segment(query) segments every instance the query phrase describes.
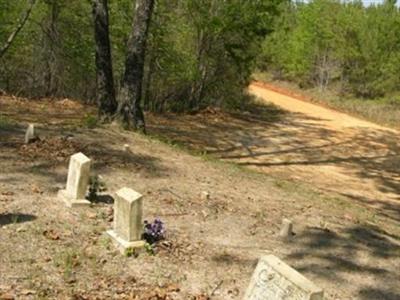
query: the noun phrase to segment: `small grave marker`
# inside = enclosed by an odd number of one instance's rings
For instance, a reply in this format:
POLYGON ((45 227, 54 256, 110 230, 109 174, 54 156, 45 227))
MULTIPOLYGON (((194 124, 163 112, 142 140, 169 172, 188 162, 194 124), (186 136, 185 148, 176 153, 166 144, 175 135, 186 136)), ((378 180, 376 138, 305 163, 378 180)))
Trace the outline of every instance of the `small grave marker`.
POLYGON ((201 194, 201 199, 204 200, 209 200, 211 196, 210 197, 210 193, 206 191, 202 191, 201 194))
POLYGON ((28 144, 37 140, 38 140, 38 137, 36 133, 35 134, 35 129, 34 124, 29 124, 25 134, 25 144, 28 144))
POLYGON ((123 146, 123 150, 126 152, 131 152, 130 146, 128 144, 124 144, 123 146))
POLYGON ((59 196, 67 205, 69 207, 81 206, 90 205, 90 201, 85 199, 90 177, 90 170, 91 160, 82 153, 78 153, 71 156, 69 164, 67 183, 66 189, 59 192, 59 196))
POLYGON ((107 231, 108 236, 109 234, 113 240, 117 245, 122 254, 129 248, 140 248, 144 246, 145 242, 141 239, 143 232, 143 225, 142 221, 143 209, 143 196, 135 191, 126 187, 119 190, 116 195, 114 202, 114 229, 107 231))
POLYGON ((272 255, 268 255, 261 258, 254 272, 244 298, 244 300, 323 300, 323 290, 318 287, 313 283, 298 272, 283 262, 278 258, 272 255))
POLYGON ((286 239, 290 239, 294 234, 293 233, 293 224, 291 220, 285 218, 284 220, 283 218, 281 230, 279 234, 282 238, 286 239))

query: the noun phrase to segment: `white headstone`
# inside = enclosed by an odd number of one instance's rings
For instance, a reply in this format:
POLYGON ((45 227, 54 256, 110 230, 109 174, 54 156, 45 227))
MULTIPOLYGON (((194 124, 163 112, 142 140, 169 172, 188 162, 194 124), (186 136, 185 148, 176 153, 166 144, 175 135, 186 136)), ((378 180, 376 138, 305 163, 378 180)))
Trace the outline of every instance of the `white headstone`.
POLYGON ((121 251, 122 252, 129 248, 139 248, 144 246, 144 242, 141 238, 143 231, 143 224, 142 220, 143 212, 143 196, 135 191, 126 187, 117 191, 114 201, 114 229, 106 232, 113 238, 121 251))
POLYGON ((293 224, 291 220, 287 219, 283 219, 282 224, 281 230, 279 235, 283 238, 291 238, 293 235, 293 224))
POLYGON ((323 300, 323 290, 318 287, 313 283, 298 272, 283 262, 278 258, 272 255, 268 255, 261 258, 254 272, 244 298, 244 300, 323 300))
POLYGON ((59 194, 69 207, 84 205, 88 205, 91 203, 85 199, 86 193, 88 188, 90 176, 90 172, 91 160, 82 153, 78 153, 71 156, 69 164, 68 176, 66 189, 59 192, 59 194))
POLYGON ((38 138, 38 137, 35 133, 35 131, 34 124, 29 124, 25 134, 25 144, 28 144, 37 140, 38 138))

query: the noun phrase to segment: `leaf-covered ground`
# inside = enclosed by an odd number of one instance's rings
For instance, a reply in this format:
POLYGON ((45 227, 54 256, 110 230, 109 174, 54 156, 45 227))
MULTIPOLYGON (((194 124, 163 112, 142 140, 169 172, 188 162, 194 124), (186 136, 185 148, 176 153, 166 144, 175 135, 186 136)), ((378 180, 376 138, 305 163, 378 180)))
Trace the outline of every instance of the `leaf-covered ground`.
MULTIPOLYGON (((208 155, 194 156, 176 146, 110 127, 84 128, 90 118, 84 114, 91 110, 68 100, 68 110, 58 101, 31 101, 1 97, 0 143, 0 298, 31 299, 241 299, 259 257, 272 252, 326 290, 326 299, 399 299, 400 251, 398 215, 377 213, 376 209, 335 192, 322 190, 297 180, 288 180, 252 171, 234 164, 220 162, 208 155), (112 198, 116 190, 126 186, 136 190, 144 195, 144 215, 149 221, 159 216, 167 225, 167 239, 158 245, 153 256, 145 252, 131 258, 119 254, 104 233, 112 224, 112 198), (57 191, 65 185, 69 155, 81 151, 94 160, 93 174, 101 174, 108 188, 92 207, 70 210, 57 198, 57 191), (278 236, 282 217, 293 219, 296 236, 289 242, 281 241, 278 236), (41 140, 29 145, 23 145, 26 122, 36 122, 41 140), (202 192, 209 192, 209 199, 202 197, 202 192), (124 144, 129 144, 131 151, 124 150, 124 144)), ((216 118, 214 111, 205 111, 206 118, 216 118)), ((157 118, 150 118, 150 130, 156 126, 157 118)), ((261 116, 250 112, 244 118, 261 116)))

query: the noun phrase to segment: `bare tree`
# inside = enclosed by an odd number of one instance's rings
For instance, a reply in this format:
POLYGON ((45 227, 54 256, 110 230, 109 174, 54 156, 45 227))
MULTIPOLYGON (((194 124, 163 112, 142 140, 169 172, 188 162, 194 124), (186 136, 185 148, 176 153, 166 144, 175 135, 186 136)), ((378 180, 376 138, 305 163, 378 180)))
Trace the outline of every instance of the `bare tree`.
POLYGON ((26 23, 29 17, 36 2, 36 0, 29 0, 29 4, 27 9, 14 31, 11 33, 4 46, 0 48, 0 58, 4 55, 12 44, 14 40, 26 23))
POLYGON ((94 30, 96 46, 96 64, 97 86, 97 102, 98 104, 100 117, 104 120, 109 119, 116 112, 117 104, 115 97, 114 81, 113 76, 111 51, 109 33, 108 0, 93 0, 92 3, 93 8, 94 30))
POLYGON ((124 126, 129 129, 132 128, 146 133, 144 115, 140 104, 142 93, 142 87, 147 39, 148 31, 155 0, 136 0, 135 14, 132 31, 129 39, 125 67, 125 71, 120 91, 118 97, 118 117, 124 126))

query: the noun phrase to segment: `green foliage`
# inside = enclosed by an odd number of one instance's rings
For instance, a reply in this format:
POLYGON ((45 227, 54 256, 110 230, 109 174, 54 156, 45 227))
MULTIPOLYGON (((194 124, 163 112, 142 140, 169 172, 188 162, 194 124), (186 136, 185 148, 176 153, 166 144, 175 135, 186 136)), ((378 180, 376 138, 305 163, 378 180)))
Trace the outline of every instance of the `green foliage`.
POLYGON ((86 114, 84 118, 84 122, 85 126, 92 129, 96 127, 98 123, 98 121, 97 117, 90 114, 86 114))
POLYGON ((14 122, 6 116, 0 114, 0 129, 7 130, 5 129, 10 129, 14 124, 14 122))
MULTIPOLYGON (((242 94, 255 66, 255 60, 260 50, 262 40, 272 29, 272 21, 277 13, 277 5, 284 0, 234 0, 230 1, 210 0, 158 0, 156 4, 149 34, 143 91, 144 106, 148 110, 160 112, 169 110, 178 111, 198 109, 209 105, 236 106, 247 98, 242 94)), ((41 96, 78 98, 89 100, 94 99, 96 85, 94 55, 95 50, 90 1, 74 0, 38 0, 31 17, 6 55, 0 63, 0 87, 8 92, 37 97, 41 96)), ((124 70, 126 47, 131 29, 135 1, 131 0, 109 1, 110 30, 115 81, 118 90, 124 70)), ((0 46, 6 39, 8 33, 12 31, 20 14, 25 10, 26 0, 0 0, 0 46)))
POLYGON ((147 254, 151 256, 154 256, 155 255, 155 251, 153 246, 149 243, 145 243, 144 247, 147 254))
POLYGON ((130 247, 126 249, 125 250, 124 255, 127 257, 135 257, 135 259, 138 255, 138 253, 135 248, 130 247))
POLYGON ((293 3, 287 3, 281 6, 282 17, 274 24, 274 33, 265 39, 259 65, 263 69, 273 72, 276 77, 294 81, 303 86, 309 86, 318 87, 322 90, 330 86, 339 87, 342 93, 351 93, 359 97, 374 98, 399 90, 400 78, 400 35, 400 13, 399 8, 389 2, 379 5, 364 7, 361 2, 344 3, 337 0, 314 0, 307 4, 293 3))

